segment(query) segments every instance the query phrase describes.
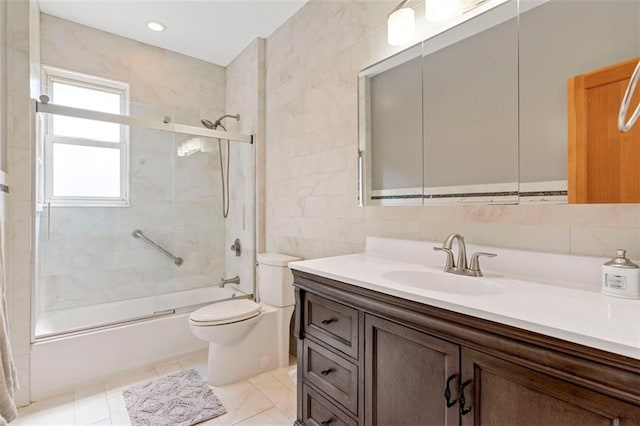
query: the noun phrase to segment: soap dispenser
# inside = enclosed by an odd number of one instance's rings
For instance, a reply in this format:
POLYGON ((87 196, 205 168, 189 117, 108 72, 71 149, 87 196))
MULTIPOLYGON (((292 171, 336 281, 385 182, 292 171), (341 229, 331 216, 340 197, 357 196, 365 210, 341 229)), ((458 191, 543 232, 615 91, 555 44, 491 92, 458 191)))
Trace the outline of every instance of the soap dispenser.
POLYGON ((634 299, 640 299, 640 267, 626 258, 626 250, 618 249, 616 252, 616 257, 602 266, 602 285, 601 292, 605 294, 620 297, 634 299))

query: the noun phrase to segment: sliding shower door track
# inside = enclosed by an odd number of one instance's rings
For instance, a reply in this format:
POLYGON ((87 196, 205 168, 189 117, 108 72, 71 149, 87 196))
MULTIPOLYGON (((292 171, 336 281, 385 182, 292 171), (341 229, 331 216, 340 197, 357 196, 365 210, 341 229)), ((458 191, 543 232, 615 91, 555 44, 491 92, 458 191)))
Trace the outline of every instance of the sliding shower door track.
POLYGON ((164 317, 179 314, 191 312, 201 307, 235 299, 245 299, 254 300, 253 294, 249 293, 244 293, 239 290, 231 294, 231 297, 227 298, 209 301, 199 303, 180 307, 156 311, 149 314, 137 316, 122 320, 106 322, 100 324, 81 327, 76 327, 61 331, 46 333, 35 336, 32 343, 35 343, 89 333, 90 332, 104 330, 164 317))
POLYGON ((173 315, 176 313, 175 309, 169 309, 161 311, 157 311, 150 314, 138 316, 124 320, 108 322, 97 325, 92 325, 84 327, 79 327, 57 332, 46 333, 35 337, 33 343, 43 342, 60 338, 83 334, 90 332, 110 329, 125 325, 142 322, 147 320, 160 318, 173 315))

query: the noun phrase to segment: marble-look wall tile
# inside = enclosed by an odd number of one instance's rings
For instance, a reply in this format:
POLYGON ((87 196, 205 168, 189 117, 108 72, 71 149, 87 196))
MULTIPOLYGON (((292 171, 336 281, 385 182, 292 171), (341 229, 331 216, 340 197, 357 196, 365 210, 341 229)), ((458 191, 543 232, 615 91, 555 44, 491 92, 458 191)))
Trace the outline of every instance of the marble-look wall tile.
POLYGON ((201 112, 213 115, 221 114, 224 110, 225 89, 225 68, 169 51, 71 22, 42 13, 42 64, 77 70, 85 73, 126 82, 136 82, 131 88, 131 101, 140 105, 142 115, 157 118, 160 113, 171 115, 174 109, 178 110, 177 117, 183 123, 190 118, 189 124, 198 124, 200 117, 187 117, 184 111, 195 111, 196 115, 201 112))
POLYGON ((628 257, 634 259, 640 259, 640 227, 609 227, 591 226, 587 227, 579 226, 571 226, 571 246, 572 252, 577 254, 599 256, 614 257, 616 249, 626 249, 628 257))
POLYGON ((413 207, 357 207, 357 71, 403 48, 388 46, 386 42, 386 17, 391 7, 387 2, 369 1, 349 1, 333 2, 311 0, 267 39, 265 191, 266 199, 266 249, 309 257, 319 257, 362 251, 367 235, 441 241, 450 232, 462 233, 469 242, 551 252, 609 256, 617 246, 628 248, 632 257, 639 258, 640 205, 572 205, 530 204, 499 206, 456 205, 413 207))
POLYGON ((464 209, 465 220, 472 222, 495 222, 509 224, 534 224, 543 219, 546 225, 573 226, 629 227, 640 227, 640 204, 611 204, 587 205, 535 204, 530 204, 493 206, 480 206, 466 205, 464 209))
POLYGON ((252 292, 255 275, 256 248, 264 243, 256 242, 256 238, 262 241, 264 223, 263 216, 263 196, 255 193, 256 185, 264 185, 260 177, 263 173, 258 157, 264 155, 264 39, 256 39, 228 65, 226 78, 227 84, 226 106, 228 114, 240 114, 240 122, 229 121, 228 130, 254 135, 254 145, 231 142, 230 184, 229 188, 230 206, 225 228, 226 233, 225 244, 229 248, 237 237, 242 243, 242 254, 238 257, 229 249, 226 253, 226 277, 238 275, 240 279, 240 287, 247 292, 252 292))
MULTIPOLYGON (((176 148, 190 136, 136 128, 130 130, 130 207, 52 207, 50 237, 46 239, 48 217, 40 216, 39 306, 44 310, 54 310, 140 297, 210 285, 224 274, 225 264, 222 237, 226 229, 219 207, 222 195, 217 147, 213 152, 177 157, 176 148), (181 267, 177 267, 168 259, 130 234, 136 228, 185 260, 181 267)), ((157 120, 169 115, 178 123, 200 126, 201 117, 213 120, 225 112, 226 86, 226 71, 223 67, 47 15, 41 14, 42 64, 125 82, 130 84, 131 114, 157 120)))
POLYGON ((31 253, 31 248, 34 214, 30 204, 32 183, 31 144, 33 128, 31 124, 31 108, 30 99, 39 83, 40 62, 38 45, 39 41, 39 27, 38 22, 39 8, 36 0, 14 0, 6 3, 6 30, 6 76, 7 82, 6 101, 7 183, 10 188, 10 194, 6 200, 6 227, 2 230, 4 239, 8 308, 10 337, 21 387, 16 396, 17 405, 26 405, 29 401, 30 384, 29 353, 31 335, 31 292, 33 259, 31 253))
MULTIPOLYGON (((7 109, 6 107, 7 101, 7 35, 6 30, 0 32, 0 101, 4 107, 0 109, 0 171, 7 172, 7 109)), ((0 2, 0 25, 3 29, 7 27, 7 2, 0 2)))
POLYGON ((510 225, 491 223, 480 224, 464 222, 456 229, 452 228, 448 231, 440 233, 433 238, 427 238, 432 240, 441 241, 451 232, 457 232, 463 235, 469 241, 477 244, 555 253, 571 253, 571 236, 569 227, 549 226, 545 224, 525 225, 510 225))

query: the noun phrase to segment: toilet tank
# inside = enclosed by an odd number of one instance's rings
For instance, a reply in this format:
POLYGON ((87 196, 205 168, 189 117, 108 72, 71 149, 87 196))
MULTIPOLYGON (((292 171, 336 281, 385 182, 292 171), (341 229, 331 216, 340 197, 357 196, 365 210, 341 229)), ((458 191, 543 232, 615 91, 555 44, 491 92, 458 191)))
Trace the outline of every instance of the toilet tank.
POLYGON ((280 307, 290 306, 295 304, 294 289, 292 285, 293 281, 293 276, 288 266, 289 262, 301 260, 301 258, 277 253, 262 253, 257 256, 258 266, 258 289, 261 302, 280 307))

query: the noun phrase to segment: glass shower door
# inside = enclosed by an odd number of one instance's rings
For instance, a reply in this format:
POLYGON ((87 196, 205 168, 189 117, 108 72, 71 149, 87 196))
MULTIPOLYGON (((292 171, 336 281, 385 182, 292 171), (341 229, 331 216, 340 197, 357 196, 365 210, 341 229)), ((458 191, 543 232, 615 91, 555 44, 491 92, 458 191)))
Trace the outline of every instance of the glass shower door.
POLYGON ((89 110, 71 110, 38 102, 43 139, 37 146, 38 188, 36 247, 36 279, 34 305, 35 339, 87 330, 191 310, 196 306, 239 295, 238 290, 225 291, 217 285, 222 278, 240 277, 240 289, 246 293, 253 293, 255 276, 255 158, 250 136, 213 131, 198 125, 176 123, 157 109, 133 104, 129 108, 136 116, 107 114, 89 110), (52 116, 63 116, 71 130, 110 128, 116 141, 78 140, 78 134, 52 135, 52 116), (98 197, 69 196, 59 189, 61 181, 70 189, 97 187, 102 191, 98 197), (231 142, 210 137, 211 133, 231 137, 231 142), (240 240, 241 251, 229 250, 236 239, 240 240))
MULTIPOLYGON (((176 265, 162 253, 147 244, 140 234, 150 238, 170 251, 174 245, 174 154, 173 132, 102 121, 52 114, 40 114, 42 143, 38 143, 38 192, 36 245, 35 322, 34 336, 38 338, 80 331, 152 316, 155 312, 156 281, 172 279, 176 265), (114 129, 115 141, 101 141, 76 133, 81 129, 114 129), (57 131, 63 124, 75 134, 57 131)), ((141 107, 131 107, 139 114, 152 114, 141 107)))
POLYGON ((255 261, 254 177, 253 144, 222 140, 215 138, 190 134, 175 134, 175 254, 184 258, 184 264, 176 270, 172 281, 157 281, 157 309, 166 309, 200 305, 231 297, 219 288, 219 283, 224 278, 240 277, 240 289, 248 294, 253 292, 255 261), (238 251, 230 249, 233 244, 240 247, 238 251))

